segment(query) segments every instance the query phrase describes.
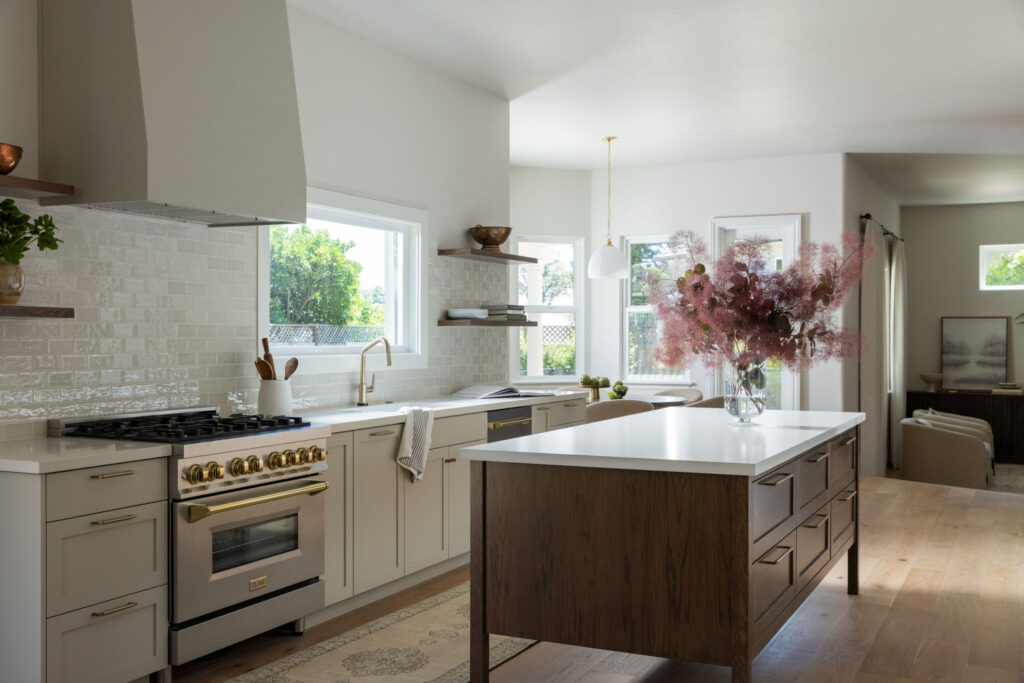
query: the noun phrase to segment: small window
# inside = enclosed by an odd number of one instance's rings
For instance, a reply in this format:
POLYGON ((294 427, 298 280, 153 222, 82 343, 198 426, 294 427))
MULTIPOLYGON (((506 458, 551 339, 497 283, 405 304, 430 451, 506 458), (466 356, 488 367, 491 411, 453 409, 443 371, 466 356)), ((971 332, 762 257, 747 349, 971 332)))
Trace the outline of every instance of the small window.
POLYGON ((577 267, 580 262, 581 241, 567 238, 539 238, 523 237, 518 240, 517 253, 539 259, 537 264, 519 266, 517 278, 513 285, 515 289, 514 300, 523 305, 529 320, 538 322, 539 326, 518 328, 518 358, 513 358, 513 377, 522 380, 568 378, 575 378, 579 371, 577 359, 582 357, 581 312, 581 283, 577 275, 577 267))
POLYGON ((980 245, 979 250, 979 286, 981 290, 1015 290, 1024 289, 1024 244, 1007 244, 1003 245, 980 245))
POLYGON ((670 263, 675 258, 668 237, 652 238, 632 238, 627 240, 626 245, 630 261, 630 276, 626 283, 626 305, 624 322, 627 341, 625 351, 626 382, 660 381, 677 383, 690 380, 688 371, 679 371, 666 367, 654 358, 658 347, 661 322, 649 299, 651 283, 671 277, 673 269, 670 263))

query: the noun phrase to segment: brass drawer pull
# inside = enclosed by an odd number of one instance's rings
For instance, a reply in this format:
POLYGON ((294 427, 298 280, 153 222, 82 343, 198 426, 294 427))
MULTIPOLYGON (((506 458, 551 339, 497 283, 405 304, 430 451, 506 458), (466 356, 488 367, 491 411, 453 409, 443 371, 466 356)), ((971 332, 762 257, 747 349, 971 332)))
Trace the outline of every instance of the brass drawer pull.
POLYGON ((458 458, 445 458, 443 463, 454 463, 458 462, 458 458))
POLYGON ((536 409, 538 412, 551 410, 550 409, 550 407, 536 407, 536 409))
POLYGON ((857 495, 857 491, 855 490, 846 492, 846 496, 844 498, 841 494, 837 499, 843 502, 847 502, 853 499, 857 495))
POLYGON ((236 510, 242 508, 275 501, 305 494, 314 495, 329 488, 329 482, 321 481, 298 488, 261 495, 246 499, 211 505, 196 504, 187 506, 187 518, 190 523, 198 521, 214 514, 236 510))
POLYGON ((805 528, 817 529, 824 525, 827 521, 828 523, 829 517, 828 514, 816 515, 814 516, 820 518, 817 523, 806 523, 802 525, 805 528))
POLYGON ((92 525, 101 526, 132 520, 137 518, 137 515, 131 514, 119 517, 98 521, 92 521, 91 523, 92 525))
POLYGON ((136 470, 127 470, 121 471, 90 475, 90 478, 100 480, 119 477, 130 476, 136 474, 136 470))
POLYGON ((562 406, 567 408, 580 406, 579 405, 581 404, 578 402, 573 402, 569 403, 563 403, 562 406))
POLYGON ((509 426, 522 425, 527 425, 532 423, 532 418, 528 417, 502 422, 494 422, 488 423, 488 428, 491 430, 501 429, 509 426))
POLYGON ((856 442, 857 438, 858 437, 854 436, 843 442, 842 446, 849 446, 856 442))
POLYGON ((394 435, 396 432, 393 430, 388 430, 386 431, 372 432, 368 435, 371 437, 385 436, 394 435))
POLYGON ((781 550, 782 552, 777 558, 769 559, 767 554, 757 562, 764 564, 779 565, 794 551, 795 547, 785 547, 779 546, 772 550, 781 550))
POLYGON ((807 460, 807 462, 814 463, 819 463, 825 460, 829 457, 829 453, 827 451, 816 458, 811 458, 807 460))
POLYGON ((794 474, 791 473, 787 474, 783 474, 775 475, 776 476, 780 476, 781 478, 771 482, 764 480, 758 482, 759 485, 770 486, 778 486, 794 478, 794 474))
POLYGON ((92 612, 92 617, 104 617, 112 614, 130 609, 137 606, 137 602, 130 601, 124 605, 99 612, 92 612))

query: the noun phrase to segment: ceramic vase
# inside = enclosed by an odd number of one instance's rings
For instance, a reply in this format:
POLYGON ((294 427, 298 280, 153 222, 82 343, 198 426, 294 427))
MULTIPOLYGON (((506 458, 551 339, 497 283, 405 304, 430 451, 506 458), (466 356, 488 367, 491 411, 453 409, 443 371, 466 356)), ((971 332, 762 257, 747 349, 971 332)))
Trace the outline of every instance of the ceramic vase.
POLYGON ((292 410, 292 394, 289 380, 277 379, 279 380, 261 380, 258 398, 258 412, 263 415, 271 416, 290 415, 292 410))
POLYGON ((737 419, 736 425, 749 426, 753 419, 761 415, 765 411, 766 397, 766 365, 764 361, 746 364, 737 364, 726 366, 724 379, 725 385, 725 408, 728 413, 737 419))
POLYGON ((24 289, 25 275, 23 270, 20 265, 11 264, 0 258, 0 305, 12 305, 17 303, 24 289))

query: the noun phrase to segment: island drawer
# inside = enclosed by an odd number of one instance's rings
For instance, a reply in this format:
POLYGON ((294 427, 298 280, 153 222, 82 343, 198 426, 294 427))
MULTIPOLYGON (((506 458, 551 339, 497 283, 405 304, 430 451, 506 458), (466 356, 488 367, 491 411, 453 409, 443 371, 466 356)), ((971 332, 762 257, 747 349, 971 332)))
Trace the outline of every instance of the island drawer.
POLYGON ((774 620, 791 602, 797 593, 798 570, 797 551, 798 542, 797 532, 793 531, 778 544, 772 547, 751 566, 749 577, 749 587, 751 633, 755 638, 771 625, 774 620))
POLYGON ((834 497, 830 504, 830 512, 832 523, 832 548, 839 548, 845 543, 847 536, 853 535, 857 512, 857 490, 855 486, 851 486, 834 497))
POLYGON ((856 434, 849 432, 830 442, 830 491, 833 496, 842 488, 854 480, 856 473, 857 459, 856 434))
POLYGON ((798 590, 802 589, 830 559, 831 538, 829 506, 827 503, 800 525, 797 530, 796 550, 798 574, 798 590))
POLYGON ((819 508, 828 501, 830 460, 830 446, 826 443, 811 451, 800 456, 798 460, 797 489, 798 519, 804 520, 811 513, 819 508))
POLYGON ((46 566, 46 616, 53 616, 129 593, 167 583, 167 502, 153 503, 68 519, 46 524, 47 561, 46 566))
POLYGON ((46 520, 52 521, 167 499, 167 458, 160 457, 152 459, 50 474, 46 476, 46 520))
POLYGON ((751 558, 758 558, 779 542, 794 528, 796 516, 797 462, 790 462, 766 475, 752 481, 750 485, 750 522, 751 558))

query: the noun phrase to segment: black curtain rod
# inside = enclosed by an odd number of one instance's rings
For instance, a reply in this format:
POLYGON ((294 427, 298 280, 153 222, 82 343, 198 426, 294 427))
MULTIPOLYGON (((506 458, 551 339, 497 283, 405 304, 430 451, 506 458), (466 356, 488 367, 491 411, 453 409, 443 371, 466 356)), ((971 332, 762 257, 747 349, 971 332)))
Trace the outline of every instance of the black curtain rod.
MULTIPOLYGON (((898 235, 890 231, 882 224, 878 223, 881 227, 884 235, 898 240, 904 242, 905 240, 898 235)), ((873 220, 871 213, 865 213, 860 216, 860 220, 873 220)))

